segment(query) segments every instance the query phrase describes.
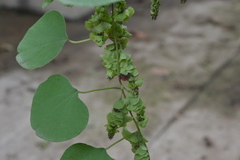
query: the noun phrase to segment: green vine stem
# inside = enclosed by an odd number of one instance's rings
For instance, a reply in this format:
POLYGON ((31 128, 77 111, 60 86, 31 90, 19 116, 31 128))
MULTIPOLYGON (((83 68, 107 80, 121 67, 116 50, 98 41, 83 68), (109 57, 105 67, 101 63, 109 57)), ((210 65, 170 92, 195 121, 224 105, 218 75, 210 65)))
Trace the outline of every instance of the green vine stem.
POLYGON ((118 43, 116 33, 116 21, 115 23, 113 16, 114 18, 114 4, 111 5, 112 9, 112 20, 113 30, 112 30, 114 38, 114 42, 116 49, 117 63, 117 74, 120 75, 120 69, 119 60, 119 56, 118 43))
POLYGON ((84 94, 93 92, 102 91, 106 90, 117 89, 121 90, 121 88, 117 87, 111 87, 107 88, 103 88, 97 89, 86 91, 78 91, 78 93, 84 94))
MULTIPOLYGON (((113 40, 115 47, 116 56, 117 64, 117 75, 118 75, 122 74, 120 72, 120 57, 119 46, 121 49, 121 45, 118 41, 118 39, 116 31, 116 22, 114 20, 114 6, 113 4, 111 5, 112 11, 112 19, 113 31, 112 29, 113 33, 113 38, 114 36, 113 40)), ((129 111, 130 114, 132 118, 137 129, 137 135, 140 135, 138 136, 139 142, 139 146, 141 142, 142 142, 147 149, 147 145, 146 144, 142 139, 144 139, 140 128, 138 123, 133 114, 132 111, 129 111)), ((121 80, 119 78, 119 83, 121 87, 121 90, 123 98, 126 99, 127 97, 124 91, 125 90, 126 90, 125 86, 123 85, 121 80)), ((126 137, 122 139, 120 139, 120 140, 116 142, 112 145, 110 147, 118 143, 124 139, 126 139, 126 137)), ((147 150, 148 154, 148 158, 150 159, 150 158, 149 154, 148 149, 147 150)))
POLYGON ((134 64, 130 54, 124 51, 127 45, 128 37, 133 36, 127 31, 127 27, 123 23, 128 21, 134 13, 134 9, 131 7, 127 7, 126 2, 123 0, 116 3, 107 6, 95 7, 95 12, 93 16, 89 20, 85 22, 85 28, 91 31, 89 35, 92 40, 100 47, 104 45, 107 39, 111 40, 113 42, 105 46, 104 50, 106 54, 100 56, 103 61, 102 63, 105 67, 107 72, 107 76, 109 80, 113 79, 114 77, 118 78, 121 94, 120 98, 114 103, 112 108, 110 112, 107 116, 107 123, 105 126, 108 133, 108 138, 111 140, 114 136, 122 128, 122 133, 123 139, 120 140, 114 143, 110 146, 107 149, 113 146, 118 143, 124 139, 131 143, 132 151, 135 155, 133 160, 150 160, 148 149, 146 144, 147 140, 144 138, 140 128, 145 128, 149 118, 144 115, 146 106, 144 105, 143 101, 139 96, 139 88, 143 83, 143 78, 137 78, 139 74, 134 64), (136 127, 136 131, 132 133, 128 131, 127 126, 129 122, 133 122, 136 127), (127 87, 122 81, 126 81, 127 87))

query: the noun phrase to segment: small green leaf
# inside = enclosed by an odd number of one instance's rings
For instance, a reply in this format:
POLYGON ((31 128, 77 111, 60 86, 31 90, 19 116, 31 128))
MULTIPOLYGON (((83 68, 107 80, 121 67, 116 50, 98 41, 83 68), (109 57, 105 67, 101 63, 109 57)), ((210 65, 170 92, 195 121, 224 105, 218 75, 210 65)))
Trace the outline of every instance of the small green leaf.
POLYGON ((131 59, 131 55, 125 52, 121 52, 120 57, 120 61, 125 60, 130 60, 131 59))
POLYGON ((107 37, 103 35, 99 35, 93 32, 91 32, 89 36, 91 40, 92 40, 100 47, 105 44, 105 42, 108 38, 107 37))
POLYGON ((82 132, 85 128, 87 124, 89 116, 87 107, 85 105, 78 97, 78 90, 72 87, 67 78, 61 75, 53 75, 40 85, 37 89, 33 99, 31 113, 31 127, 35 130, 37 135, 41 138, 45 140, 54 142, 65 141, 70 139, 76 136, 82 132))
POLYGON ((44 9, 48 6, 54 1, 52 0, 45 0, 42 4, 42 9, 44 9))
POLYGON ((142 117, 138 117, 142 119, 141 121, 138 121, 138 123, 141 128, 145 128, 149 119, 149 118, 145 116, 140 116, 142 117))
POLYGON ((90 7, 101 6, 113 3, 120 1, 122 0, 57 0, 61 3, 65 5, 81 6, 90 7))
POLYGON ((115 160, 109 156, 104 148, 95 148, 89 145, 81 143, 77 143, 69 147, 63 154, 60 160, 115 160))
POLYGON ((124 106, 123 100, 119 99, 119 100, 115 102, 113 106, 114 106, 114 108, 118 109, 122 109, 124 106))
POLYGON ((140 98, 136 97, 130 97, 129 99, 131 104, 134 105, 136 105, 140 100, 140 98))
POLYGON ((136 80, 135 83, 139 88, 144 82, 145 81, 141 78, 140 78, 136 80))
POLYGON ((132 105, 128 105, 127 108, 129 111, 133 111, 138 107, 133 105, 132 105))
POLYGON ((112 25, 110 23, 106 22, 102 22, 100 23, 96 26, 94 27, 93 31, 97 32, 98 33, 104 32, 106 30, 110 29, 112 25))
POLYGON ((134 9, 132 7, 128 7, 125 11, 124 9, 124 12, 119 14, 114 17, 116 21, 123 22, 121 21, 126 22, 128 21, 131 16, 132 18, 132 16, 134 13, 134 9))
POLYGON ((52 10, 48 12, 41 18, 29 29, 24 37, 18 46, 17 50, 19 54, 17 55, 16 59, 19 64, 24 68, 32 70, 33 69, 41 67, 48 63, 58 55, 62 49, 63 46, 66 42, 68 38, 66 34, 66 25, 63 16, 57 11, 52 10))
POLYGON ((123 137, 128 141, 132 143, 138 143, 138 139, 137 132, 131 133, 130 130, 129 132, 127 128, 123 128, 122 133, 123 137))

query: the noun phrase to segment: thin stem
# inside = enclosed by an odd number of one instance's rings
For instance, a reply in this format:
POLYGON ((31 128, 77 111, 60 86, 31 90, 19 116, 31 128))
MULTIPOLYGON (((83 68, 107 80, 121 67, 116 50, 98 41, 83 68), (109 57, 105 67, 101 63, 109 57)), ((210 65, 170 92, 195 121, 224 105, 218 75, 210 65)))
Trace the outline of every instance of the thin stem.
POLYGON ((121 88, 117 87, 110 87, 108 88, 104 88, 96 89, 88 91, 78 91, 78 93, 83 93, 81 94, 89 93, 93 92, 106 90, 117 89, 121 90, 121 88))
POLYGON ((140 129, 136 120, 131 111, 129 111, 130 115, 131 115, 136 126, 139 133, 141 133, 141 129, 140 129))
POLYGON ((115 142, 108 147, 104 149, 107 150, 109 149, 120 142, 126 138, 121 138, 121 139, 115 142))
MULTIPOLYGON (((111 5, 112 9, 112 20, 113 28, 112 33, 113 31, 112 35, 113 33, 113 41, 115 45, 116 50, 117 62, 117 72, 119 76, 120 74, 120 62, 119 64, 120 55, 118 45, 118 41, 116 33, 116 21, 115 23, 113 16, 114 18, 114 6, 113 4, 111 5)), ((120 79, 119 78, 119 83, 121 87, 122 93, 122 94, 126 99, 126 96, 124 92, 124 88, 126 91, 126 89, 123 85, 120 79)), ((121 45, 120 46, 121 48, 121 45)))
POLYGON ((112 29, 114 38, 114 43, 116 48, 117 60, 117 72, 119 76, 120 74, 120 68, 119 61, 120 57, 119 53, 118 42, 116 32, 116 21, 115 23, 113 16, 114 18, 114 6, 112 3, 111 7, 112 5, 112 17, 113 31, 112 29))
POLYGON ((122 94, 124 97, 125 98, 126 98, 126 94, 125 94, 124 90, 127 90, 122 83, 122 82, 119 78, 119 83, 121 87, 122 94))
POLYGON ((86 42, 92 40, 89 38, 87 39, 82 40, 78 41, 75 41, 68 39, 69 42, 75 44, 86 42))
MULTIPOLYGON (((143 136, 140 128, 134 116, 133 115, 133 114, 130 110, 129 112, 130 114, 133 119, 133 120, 138 132, 138 135, 139 133, 142 138, 141 139, 143 138, 143 136)), ((142 144, 143 142, 144 144, 147 149, 147 151, 149 156, 150 158, 150 156, 147 145, 146 144, 143 140, 142 139, 142 144)), ((126 95, 124 94, 125 99, 126 97, 126 95)), ((122 92, 123 93, 124 93, 123 89, 122 92)))
MULTIPOLYGON (((132 112, 130 110, 129 112, 130 114, 133 119, 134 122, 136 126, 139 133, 141 133, 141 129, 140 129, 136 120, 135 117, 134 117, 132 112)), ((124 90, 121 88, 123 96, 124 96, 125 99, 126 97, 124 90)), ((121 80, 120 83, 122 86, 121 80)))
MULTIPOLYGON (((133 115, 131 111, 129 111, 131 116, 132 116, 134 122, 137 128, 138 132, 138 133, 141 137, 142 142, 145 146, 147 149, 148 155, 150 159, 149 149, 148 151, 148 145, 147 147, 146 142, 144 142, 142 133, 140 127, 138 125, 136 120, 133 115)), ((139 137, 139 139, 140 139, 140 138, 139 137)))

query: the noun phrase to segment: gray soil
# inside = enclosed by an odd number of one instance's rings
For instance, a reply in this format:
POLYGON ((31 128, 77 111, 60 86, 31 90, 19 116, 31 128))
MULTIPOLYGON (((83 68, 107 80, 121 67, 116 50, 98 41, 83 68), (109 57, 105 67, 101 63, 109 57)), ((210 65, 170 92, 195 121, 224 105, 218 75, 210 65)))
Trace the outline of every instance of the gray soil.
MULTIPOLYGON (((146 115, 151 118, 148 125, 143 131, 149 142, 148 144, 152 160, 240 160, 240 55, 240 25, 240 0, 204 0, 200 1, 192 0, 183 5, 177 1, 163 2, 160 14, 156 21, 150 20, 149 13, 150 2, 139 1, 131 5, 137 7, 135 17, 127 23, 128 29, 134 36, 130 39, 127 51, 131 54, 140 73, 140 77, 144 78, 145 82, 140 91, 140 95, 144 100, 147 107, 146 115)), ((100 147, 107 147, 121 137, 117 135, 113 140, 109 141, 104 127, 107 113, 111 111, 112 104, 118 99, 119 94, 112 91, 79 95, 88 107, 90 112, 89 124, 82 134, 66 142, 54 143, 47 142, 37 137, 31 127, 29 121, 32 97, 37 86, 53 74, 62 74, 68 77, 73 86, 82 91, 118 85, 116 78, 109 82, 106 78, 99 54, 103 54, 103 48, 96 47, 91 41, 79 45, 67 44, 60 55, 49 64, 42 68, 31 71, 22 68, 15 62, 16 47, 28 28, 38 20, 39 16, 11 10, 0 10, 0 152, 0 160, 58 160, 66 148, 75 143, 81 142, 100 147)), ((67 21, 67 31, 70 39, 77 40, 88 38, 88 34, 83 26, 85 18, 77 21, 67 21)), ((130 160, 134 158, 130 150, 129 142, 121 142, 107 151, 115 160, 130 160)))

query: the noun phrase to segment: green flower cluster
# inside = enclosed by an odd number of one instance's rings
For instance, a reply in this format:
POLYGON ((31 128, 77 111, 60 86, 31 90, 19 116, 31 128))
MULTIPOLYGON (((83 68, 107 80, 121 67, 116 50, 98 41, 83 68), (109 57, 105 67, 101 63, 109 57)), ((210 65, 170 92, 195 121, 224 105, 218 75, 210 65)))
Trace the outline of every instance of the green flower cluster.
POLYGON ((131 7, 126 8, 126 3, 125 1, 121 1, 117 3, 116 4, 116 10, 115 10, 113 15, 114 15, 113 17, 116 22, 121 22, 119 23, 126 22, 130 19, 128 18, 131 18, 134 13, 134 9, 131 7))
POLYGON ((114 38, 117 37, 120 42, 122 47, 125 48, 124 46, 126 46, 127 40, 125 37, 131 37, 132 35, 128 32, 126 31, 127 27, 123 25, 122 26, 122 22, 127 22, 130 17, 134 14, 134 9, 131 7, 126 8, 126 3, 125 1, 121 1, 117 3, 116 4, 116 9, 113 14, 114 15, 109 15, 108 12, 109 6, 107 6, 95 7, 95 11, 94 15, 92 15, 91 19, 85 22, 85 26, 88 30, 92 31, 89 36, 90 36, 90 39, 94 41, 99 47, 103 46, 108 38, 114 41, 114 38))
POLYGON ((90 38, 100 47, 104 45, 107 39, 111 40, 112 44, 107 44, 104 50, 106 54, 100 56, 103 61, 102 64, 106 67, 107 75, 108 79, 112 79, 116 76, 118 76, 121 85, 122 93, 121 97, 118 101, 114 103, 112 110, 107 116, 107 123, 105 126, 108 133, 109 139, 112 139, 117 132, 119 132, 120 127, 124 129, 123 137, 130 142, 132 146, 132 150, 135 154, 135 160, 146 160, 150 159, 146 145, 147 140, 143 138, 142 133, 138 127, 145 128, 149 118, 144 115, 146 106, 144 104, 142 99, 138 97, 139 88, 143 83, 143 78, 137 78, 139 74, 131 58, 131 55, 124 51, 126 47, 128 40, 127 38, 133 36, 127 31, 127 27, 122 24, 128 21, 131 16, 135 13, 132 7, 126 7, 126 3, 125 0, 118 2, 111 6, 112 13, 110 15, 108 10, 110 6, 95 7, 96 11, 90 20, 86 21, 85 26, 88 30, 92 31, 90 34, 90 38), (128 122, 132 121, 133 120, 137 127, 138 131, 131 133, 125 128, 128 122), (128 83, 127 88, 123 85, 122 81, 127 81, 128 83), (128 92, 128 95, 125 95, 125 92, 128 92))
POLYGON ((149 119, 148 117, 144 116, 146 107, 144 104, 142 99, 138 97, 129 97, 124 99, 124 103, 126 106, 127 110, 132 112, 136 113, 137 117, 136 117, 138 125, 142 128, 145 128, 147 123, 149 119))
POLYGON ((152 20, 156 20, 160 9, 160 0, 151 0, 152 4, 151 5, 150 13, 152 18, 152 20))
POLYGON ((108 74, 106 74, 109 79, 111 79, 115 77, 117 74, 118 76, 118 68, 117 55, 116 51, 115 46, 114 44, 111 44, 106 46, 105 51, 106 55, 100 55, 101 59, 103 59, 102 65, 103 64, 105 66, 107 73, 108 74))
POLYGON ((92 31, 89 36, 90 36, 90 39, 94 41, 98 46, 101 46, 105 44, 105 41, 109 38, 104 33, 112 27, 111 21, 112 22, 111 16, 108 13, 108 7, 110 6, 102 6, 100 7, 95 7, 95 12, 91 17, 91 19, 85 22, 85 28, 91 31, 92 31))
POLYGON ((110 80, 111 79, 121 74, 126 75, 131 75, 129 78, 129 80, 133 81, 134 79, 134 77, 138 76, 138 72, 133 64, 133 60, 131 59, 131 55, 121 50, 118 50, 119 53, 116 53, 116 48, 114 44, 109 44, 111 45, 107 45, 105 49, 106 55, 101 55, 101 57, 103 60, 102 64, 106 67, 107 72, 107 76, 110 80), (119 58, 116 56, 119 55, 119 58))
POLYGON ((115 134, 115 133, 119 132, 118 129, 118 128, 122 127, 126 127, 126 124, 131 121, 132 121, 133 118, 129 116, 128 115, 128 111, 125 104, 123 100, 119 99, 113 106, 113 110, 107 116, 108 123, 107 123, 106 127, 107 132, 108 130, 108 135, 109 139, 112 139, 115 134))
POLYGON ((119 132, 118 129, 118 128, 122 127, 126 127, 127 123, 133 120, 133 118, 129 116, 128 115, 129 111, 132 112, 136 113, 136 119, 138 124, 141 128, 145 128, 148 121, 148 117, 144 116, 146 106, 145 108, 145 106, 142 99, 138 97, 130 97, 123 99, 119 99, 113 106, 112 112, 111 112, 107 115, 107 119, 106 130, 108 131, 108 135, 109 139, 112 139, 115 134, 115 133, 119 132))
POLYGON ((122 134, 125 139, 130 142, 130 143, 132 147, 132 152, 135 153, 134 160, 150 160, 150 156, 149 155, 148 150, 145 144, 147 141, 146 139, 142 137, 141 133, 137 132, 132 133, 130 132, 125 128, 123 128, 122 134))
POLYGON ((135 97, 133 96, 138 96, 139 92, 139 88, 143 83, 144 82, 142 78, 138 78, 137 80, 137 77, 132 77, 127 81, 129 81, 128 88, 131 89, 131 92, 129 92, 129 96, 135 97))

